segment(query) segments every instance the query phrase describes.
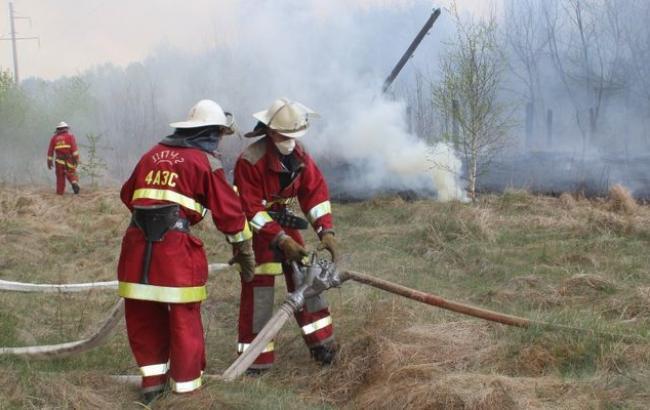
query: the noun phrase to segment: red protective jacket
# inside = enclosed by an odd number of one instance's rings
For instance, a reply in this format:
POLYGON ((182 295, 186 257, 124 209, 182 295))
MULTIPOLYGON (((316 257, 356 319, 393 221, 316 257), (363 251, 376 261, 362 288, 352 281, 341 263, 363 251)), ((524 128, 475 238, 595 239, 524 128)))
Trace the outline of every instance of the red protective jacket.
POLYGON ((79 161, 79 152, 74 135, 66 131, 64 132, 58 133, 52 136, 49 146, 47 156, 48 166, 51 166, 53 161, 57 164, 71 168, 76 168, 79 161))
POLYGON ((286 206, 293 198, 297 198, 301 209, 320 237, 325 231, 333 230, 333 224, 327 184, 320 170, 301 144, 296 144, 293 154, 299 162, 298 173, 286 188, 280 190, 280 174, 286 171, 280 161, 280 154, 270 138, 264 137, 249 146, 237 160, 235 168, 235 184, 239 192, 244 211, 254 232, 253 241, 257 265, 256 274, 282 274, 281 259, 271 245, 280 233, 284 232, 303 244, 298 230, 284 229, 276 222, 272 220, 267 211, 280 209, 286 206))
MULTIPOLYGON (((240 242, 252 236, 236 193, 226 180, 224 172, 220 167, 213 171, 206 153, 198 149, 166 146, 159 143, 141 158, 130 177, 121 189, 121 199, 131 211, 134 205, 149 205, 165 203, 180 204, 182 217, 188 219, 191 225, 200 221, 209 209, 212 214, 212 218, 217 228, 225 234, 230 243, 240 242)), ((118 278, 120 282, 120 295, 127 298, 173 303, 187 303, 206 299, 205 286, 208 270, 202 242, 192 235, 173 230, 167 232, 163 241, 154 243, 148 285, 139 284, 146 243, 142 232, 137 227, 129 227, 124 237, 118 268, 118 278)))

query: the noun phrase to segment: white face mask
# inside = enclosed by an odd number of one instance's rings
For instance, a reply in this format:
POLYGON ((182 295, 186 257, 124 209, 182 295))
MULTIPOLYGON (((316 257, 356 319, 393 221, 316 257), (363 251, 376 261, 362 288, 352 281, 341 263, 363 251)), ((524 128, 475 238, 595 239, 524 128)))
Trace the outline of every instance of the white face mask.
POLYGON ((284 155, 288 155, 291 154, 294 149, 296 144, 295 139, 291 138, 280 142, 275 142, 275 144, 280 153, 284 155))

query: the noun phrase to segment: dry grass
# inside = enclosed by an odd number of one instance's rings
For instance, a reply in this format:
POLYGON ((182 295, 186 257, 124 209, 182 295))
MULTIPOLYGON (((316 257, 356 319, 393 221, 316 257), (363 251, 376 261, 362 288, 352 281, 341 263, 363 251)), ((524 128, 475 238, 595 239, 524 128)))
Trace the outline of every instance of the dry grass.
MULTIPOLYGON (((287 326, 278 337, 279 362, 267 376, 229 384, 212 382, 194 396, 164 396, 154 408, 248 408, 509 409, 646 408, 650 398, 650 343, 600 339, 596 336, 510 329, 426 307, 360 285, 346 284, 342 290, 328 293, 341 347, 340 360, 331 368, 320 368, 311 361, 294 324, 287 326)), ((650 282, 648 277, 650 234, 650 208, 638 205, 633 209, 621 191, 604 200, 577 199, 566 193, 559 198, 537 197, 523 191, 509 191, 501 196, 484 196, 476 204, 442 204, 388 197, 357 204, 333 205, 347 267, 444 296, 535 319, 612 332, 647 335, 650 328, 650 282)), ((48 191, 29 191, 3 187, 0 192, 0 278, 40 282, 70 282, 113 279, 121 236, 129 217, 113 190, 58 197, 48 191)), ((123 329, 102 348, 71 360, 32 363, 0 357, 0 401, 12 408, 137 408, 138 390, 111 382, 106 375, 136 373, 123 329)), ((11 345, 66 341, 86 335, 115 299, 115 295, 96 292, 91 294, 34 296, 0 293, 0 344, 11 345)), ((207 335, 208 373, 220 373, 234 360, 239 283, 235 273, 223 273, 209 281, 210 298, 203 304, 204 327, 207 335)), ((229 248, 207 220, 193 230, 204 241, 210 261, 224 261, 229 248)), ((277 300, 283 299, 282 285, 277 285, 277 300)), ((313 236, 308 236, 310 247, 315 245, 313 236)))
POLYGON ((609 200, 609 206, 612 211, 621 213, 630 214, 634 214, 638 209, 638 205, 628 189, 623 186, 619 184, 615 184, 609 191, 608 202, 609 200))
POLYGON ((570 210, 576 207, 576 201, 572 194, 565 192, 559 196, 559 200, 563 207, 570 210))

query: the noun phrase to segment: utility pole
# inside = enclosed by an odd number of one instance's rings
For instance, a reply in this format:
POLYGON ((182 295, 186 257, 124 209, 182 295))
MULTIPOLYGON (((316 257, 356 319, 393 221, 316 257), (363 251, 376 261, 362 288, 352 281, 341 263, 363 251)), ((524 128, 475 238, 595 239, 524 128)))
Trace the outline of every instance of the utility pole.
POLYGON ((20 19, 30 19, 27 17, 19 17, 15 15, 13 1, 10 0, 9 3, 10 27, 10 38, 0 37, 0 40, 10 40, 12 43, 13 65, 14 67, 14 79, 16 84, 19 84, 18 54, 17 47, 17 40, 40 40, 39 37, 18 37, 15 28, 15 20, 20 19))
POLYGON ((19 85, 18 57, 17 56, 16 33, 15 28, 15 20, 13 4, 11 0, 9 3, 10 20, 10 24, 12 47, 15 83, 19 85))

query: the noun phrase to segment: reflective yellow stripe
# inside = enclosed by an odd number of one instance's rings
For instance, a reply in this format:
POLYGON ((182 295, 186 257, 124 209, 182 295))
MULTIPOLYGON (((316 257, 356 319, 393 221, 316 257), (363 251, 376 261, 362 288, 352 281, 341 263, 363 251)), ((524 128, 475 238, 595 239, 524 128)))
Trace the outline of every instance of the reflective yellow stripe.
MULTIPOLYGON (((238 343, 237 348, 237 352, 241 354, 242 353, 250 346, 250 343, 238 343)), ((263 353, 274 351, 274 343, 273 341, 269 342, 262 352, 263 353)))
POLYGON ((270 215, 265 211, 261 211, 257 213, 256 213, 254 217, 251 219, 250 223, 254 231, 256 232, 262 229, 266 223, 267 223, 273 220, 272 219, 270 215))
POLYGON ((250 229, 249 225, 247 221, 245 221, 245 226, 243 230, 236 234, 232 235, 226 235, 228 242, 233 243, 241 242, 252 238, 252 233, 250 229))
POLYGON ((330 315, 326 317, 318 320, 308 325, 306 325, 302 327, 302 331, 304 335, 309 335, 332 324, 332 319, 330 315))
MULTIPOLYGON (((265 263, 256 266, 255 271, 255 275, 279 275, 283 274, 282 265, 281 263, 273 262, 265 263)), ((239 265, 235 263, 234 268, 241 273, 241 269, 239 265)))
POLYGON ((54 149, 56 150, 59 149, 67 148, 71 148, 71 145, 55 145, 54 149))
POLYGON ((54 158, 51 156, 46 157, 49 159, 47 160, 51 160, 54 158))
POLYGON ((207 291, 205 286, 189 287, 169 287, 148 285, 126 282, 119 282, 118 287, 118 295, 125 298, 170 303, 189 303, 201 301, 207 299, 207 291))
POLYGON ((78 156, 79 155, 79 151, 77 150, 78 151, 74 151, 72 155, 74 156, 78 156))
POLYGON ((148 377, 153 376, 162 375, 166 374, 169 368, 169 362, 165 363, 144 366, 140 367, 140 371, 143 377, 148 377))
POLYGON ((308 212, 308 217, 312 224, 313 223, 323 216, 331 213, 331 204, 329 200, 321 203, 315 206, 308 212))
POLYGON ((185 393, 193 391, 201 387, 202 383, 202 376, 197 377, 199 378, 190 381, 184 382, 177 382, 172 379, 170 381, 173 392, 180 393, 185 393))
POLYGON ((63 160, 56 159, 55 162, 59 164, 64 165, 67 163, 63 160))
POLYGON ((256 266, 255 270, 255 274, 262 275, 278 275, 283 274, 282 264, 277 262, 272 262, 268 263, 264 263, 256 266))
POLYGON ((200 213, 203 217, 207 211, 200 203, 191 198, 176 192, 169 190, 162 190, 156 189, 142 188, 136 190, 133 194, 132 200, 143 199, 164 200, 178 204, 188 209, 200 213))
POLYGON ((70 163, 71 162, 66 162, 67 167, 72 168, 76 168, 76 164, 70 163))

